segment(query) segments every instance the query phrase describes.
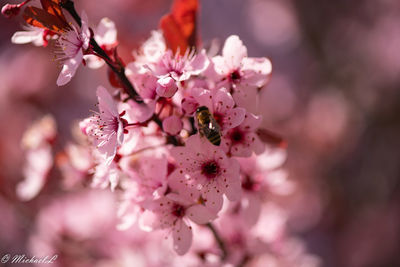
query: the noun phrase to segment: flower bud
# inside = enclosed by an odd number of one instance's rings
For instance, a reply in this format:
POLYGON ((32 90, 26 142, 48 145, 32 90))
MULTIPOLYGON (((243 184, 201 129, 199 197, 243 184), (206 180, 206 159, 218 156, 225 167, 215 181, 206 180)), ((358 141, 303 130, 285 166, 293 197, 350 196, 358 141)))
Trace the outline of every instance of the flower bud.
POLYGON ((159 96, 169 98, 173 96, 176 92, 178 89, 177 84, 176 86, 175 80, 168 76, 158 79, 156 91, 159 96))
POLYGON ((5 4, 1 10, 1 14, 2 13, 4 17, 9 18, 11 18, 19 14, 20 9, 20 5, 12 4, 5 4))
POLYGON ((181 105, 182 111, 186 114, 190 115, 194 113, 199 105, 196 100, 192 97, 187 97, 182 100, 181 105))
POLYGON ((179 133, 182 130, 183 124, 180 118, 175 115, 173 115, 168 117, 163 120, 163 130, 167 133, 171 135, 175 135, 179 133))

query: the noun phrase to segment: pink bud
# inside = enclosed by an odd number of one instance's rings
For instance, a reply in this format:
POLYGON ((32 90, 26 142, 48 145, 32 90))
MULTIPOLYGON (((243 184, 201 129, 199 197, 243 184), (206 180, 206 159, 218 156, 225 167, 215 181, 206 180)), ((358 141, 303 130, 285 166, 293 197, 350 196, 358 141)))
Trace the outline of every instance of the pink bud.
POLYGON ((173 96, 176 92, 178 89, 177 84, 176 86, 175 80, 168 76, 158 79, 156 91, 159 96, 169 98, 173 96))
POLYGON ((163 120, 163 130, 167 133, 171 135, 175 135, 179 133, 181 130, 183 126, 183 124, 180 118, 175 115, 173 115, 168 117, 163 120))
POLYGON ((190 115, 194 113, 198 106, 199 105, 196 100, 192 97, 187 97, 183 99, 181 103, 182 110, 185 114, 189 114, 190 115))
POLYGON ((20 10, 20 5, 12 4, 8 4, 4 5, 1 11, 2 14, 7 18, 11 18, 17 15, 19 15, 18 14, 20 10))

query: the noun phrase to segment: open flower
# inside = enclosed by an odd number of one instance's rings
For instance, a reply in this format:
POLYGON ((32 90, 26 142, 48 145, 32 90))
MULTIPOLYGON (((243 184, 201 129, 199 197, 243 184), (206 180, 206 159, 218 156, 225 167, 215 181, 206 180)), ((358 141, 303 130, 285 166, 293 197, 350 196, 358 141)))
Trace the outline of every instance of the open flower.
POLYGON ((58 54, 61 57, 57 58, 63 62, 63 66, 60 74, 57 80, 57 85, 60 86, 67 84, 75 74, 76 71, 83 59, 84 51, 88 49, 89 45, 90 37, 90 31, 88 27, 88 20, 87 16, 84 11, 82 14, 82 25, 80 30, 76 29, 75 27, 71 26, 71 28, 65 32, 63 32, 57 41, 60 50, 58 54))
POLYGON ((97 93, 99 109, 99 113, 81 122, 80 125, 84 133, 93 138, 94 143, 106 162, 108 166, 115 157, 118 147, 121 146, 124 138, 124 120, 120 118, 120 114, 118 112, 116 104, 107 90, 100 85, 97 89, 97 93))
POLYGON ((246 113, 245 108, 235 107, 235 103, 231 95, 225 88, 217 89, 211 91, 204 89, 196 88, 192 90, 192 95, 194 99, 198 102, 198 106, 207 106, 212 114, 219 125, 223 133, 239 125, 244 119, 246 113))
POLYGON ((198 201, 200 196, 198 192, 185 187, 180 181, 180 173, 177 170, 168 177, 168 187, 171 192, 155 200, 150 202, 146 206, 147 210, 142 214, 140 222, 142 230, 151 231, 157 229, 165 229, 172 233, 174 249, 179 255, 185 254, 190 248, 192 241, 192 228, 190 225, 190 221, 200 224, 206 224, 211 220, 216 218, 215 214, 205 206, 198 201))
POLYGON ((194 188, 198 189, 201 193, 206 205, 211 207, 217 211, 221 209, 222 205, 222 200, 221 196, 224 194, 231 200, 239 200, 241 193, 241 184, 239 176, 239 163, 234 159, 228 158, 222 150, 211 144, 207 139, 201 138, 198 134, 192 136, 187 139, 185 147, 174 147, 171 152, 175 158, 180 169, 180 173, 188 176, 188 179, 182 178, 182 181, 194 188))
POLYGON ((212 59, 217 73, 223 77, 223 79, 233 85, 239 84, 260 87, 264 86, 267 82, 272 69, 271 62, 266 58, 253 58, 247 57, 247 49, 237 35, 233 35, 228 37, 223 47, 222 56, 217 56, 212 59))
POLYGON ((264 151, 265 145, 261 141, 256 133, 256 131, 259 126, 261 122, 261 116, 256 116, 248 112, 246 113, 244 121, 238 126, 228 131, 224 136, 223 142, 221 142, 221 146, 225 151, 229 151, 233 156, 246 157, 250 157, 253 151, 258 155, 264 151))

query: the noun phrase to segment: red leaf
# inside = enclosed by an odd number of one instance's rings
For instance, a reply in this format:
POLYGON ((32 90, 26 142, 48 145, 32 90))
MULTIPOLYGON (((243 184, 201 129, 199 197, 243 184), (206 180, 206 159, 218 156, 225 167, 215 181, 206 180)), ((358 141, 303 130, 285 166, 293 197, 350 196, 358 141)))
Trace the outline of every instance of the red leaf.
POLYGON ((66 22, 65 17, 63 21, 63 19, 57 15, 52 14, 42 9, 32 6, 28 6, 24 11, 23 17, 25 21, 29 24, 33 26, 50 30, 57 33, 61 33, 70 28, 69 24, 66 22))
POLYGON ((163 32, 168 47, 175 53, 179 47, 180 54, 184 54, 188 48, 196 48, 197 40, 197 27, 196 22, 199 5, 198 0, 175 0, 171 9, 171 13, 166 15, 161 18, 160 23, 160 27, 163 32))

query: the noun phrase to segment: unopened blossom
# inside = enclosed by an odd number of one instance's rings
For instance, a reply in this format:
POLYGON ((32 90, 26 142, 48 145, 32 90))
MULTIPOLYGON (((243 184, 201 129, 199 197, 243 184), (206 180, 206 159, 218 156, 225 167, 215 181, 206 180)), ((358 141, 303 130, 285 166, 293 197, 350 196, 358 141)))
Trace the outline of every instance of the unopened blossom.
POLYGON ((182 121, 178 116, 174 115, 168 117, 163 120, 163 130, 167 133, 171 135, 175 135, 179 133, 182 129, 183 125, 182 121))
POLYGON ((257 129, 261 123, 261 117, 247 112, 243 121, 240 125, 234 128, 229 130, 224 136, 223 140, 221 144, 225 151, 229 151, 233 156, 246 157, 251 156, 252 152, 259 154, 264 151, 265 145, 261 141, 256 133, 257 129))
POLYGON ((21 7, 20 5, 14 4, 7 4, 3 6, 1 10, 2 15, 6 17, 7 18, 11 18, 18 15, 20 11, 21 7))
POLYGON ((230 200, 238 200, 241 195, 241 185, 239 175, 239 164, 235 159, 229 158, 226 155, 220 148, 211 144, 206 138, 197 134, 189 137, 186 141, 185 147, 174 147, 171 152, 175 159, 182 175, 190 177, 186 179, 182 177, 182 182, 200 191, 205 200, 205 205, 213 207, 214 210, 219 211, 222 206, 222 201, 221 197, 224 193, 230 200))
MULTIPOLYGON (((93 37, 96 41, 99 46, 107 53, 112 53, 112 49, 117 46, 117 31, 114 22, 108 18, 102 18, 98 25, 94 31, 94 35, 93 37)), ((84 55, 84 58, 89 68, 97 69, 104 65, 104 60, 94 55, 84 55)))
POLYGON ((90 40, 90 31, 88 25, 88 20, 87 16, 84 11, 82 14, 82 26, 79 30, 73 26, 61 35, 57 41, 57 43, 60 49, 57 59, 61 61, 63 65, 61 72, 58 77, 57 81, 57 85, 60 86, 67 84, 75 74, 76 71, 80 64, 82 63, 84 52, 88 49, 90 40))
POLYGON ((105 161, 107 165, 111 164, 117 152, 117 148, 121 146, 124 138, 124 121, 118 112, 117 106, 109 92, 104 87, 100 86, 97 89, 98 104, 99 106, 99 112, 90 118, 81 122, 81 127, 84 133, 91 137, 98 151, 105 161))
POLYGON ((191 221, 198 224, 205 224, 216 217, 215 214, 200 202, 198 200, 200 196, 196 190, 189 189, 180 183, 180 173, 176 171, 169 176, 168 185, 171 191, 171 192, 157 199, 147 203, 146 210, 141 217, 141 221, 140 221, 142 229, 149 231, 157 229, 166 229, 172 234, 173 242, 173 247, 178 255, 184 255, 189 249, 192 242, 192 228, 190 222, 191 221))
POLYGON ((172 77, 168 76, 163 76, 158 79, 157 84, 156 91, 159 96, 162 97, 170 98, 171 97, 177 92, 178 88, 175 81, 172 77))

